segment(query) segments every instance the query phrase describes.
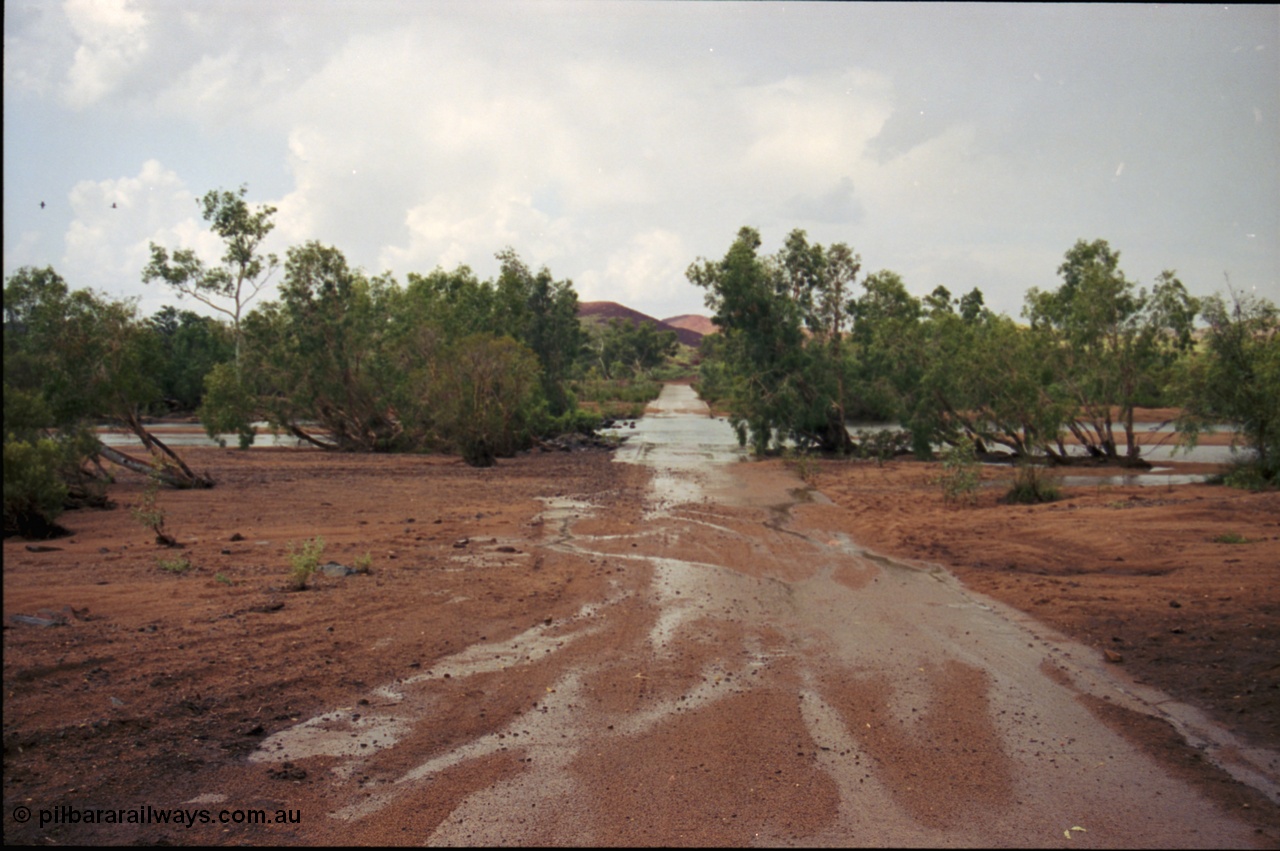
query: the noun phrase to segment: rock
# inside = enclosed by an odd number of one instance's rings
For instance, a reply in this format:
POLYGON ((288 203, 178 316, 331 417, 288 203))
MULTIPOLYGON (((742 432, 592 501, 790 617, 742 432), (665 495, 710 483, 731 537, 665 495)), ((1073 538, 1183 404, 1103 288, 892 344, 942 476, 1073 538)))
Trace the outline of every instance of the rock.
POLYGON ((453 548, 463 548, 467 546, 470 542, 470 538, 462 538, 454 542, 453 548))
POLYGON ((335 562, 329 562, 318 567, 317 572, 333 577, 344 577, 358 573, 354 568, 335 562))
POLYGON ((283 762, 279 770, 268 769, 268 776, 273 779, 299 781, 306 779, 307 775, 306 770, 296 766, 291 762, 283 762))
POLYGON ((66 625, 66 618, 48 618, 19 614, 10 615, 10 620, 16 623, 26 625, 40 627, 48 627, 66 625))
POLYGON ((1122 654, 1109 649, 1104 649, 1104 655, 1108 663, 1120 663, 1124 660, 1122 654))

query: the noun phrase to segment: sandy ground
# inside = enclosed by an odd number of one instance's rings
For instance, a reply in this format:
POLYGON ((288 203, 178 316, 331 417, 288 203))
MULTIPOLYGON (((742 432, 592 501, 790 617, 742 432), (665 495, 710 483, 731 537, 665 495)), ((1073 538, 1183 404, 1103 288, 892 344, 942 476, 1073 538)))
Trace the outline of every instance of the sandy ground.
MULTIPOLYGON (((127 511, 143 497, 143 481, 125 474, 111 490, 116 510, 71 512, 62 521, 74 534, 51 542, 4 541, 4 836, 6 843, 415 843, 447 834, 451 816, 481 792, 524 775, 544 751, 519 747, 538 712, 572 718, 574 700, 591 701, 594 717, 624 724, 653 700, 683 700, 722 645, 743 640, 723 625, 690 641, 672 659, 626 658, 606 670, 584 667, 611 631, 652 633, 654 613, 639 602, 625 607, 586 641, 584 603, 639 598, 655 578, 635 562, 552 545, 574 517, 577 535, 618 536, 644 530, 645 468, 613 463, 607 451, 534 453, 480 471, 443 457, 337 456, 307 449, 185 450, 189 463, 219 481, 212 491, 163 492, 158 502, 183 549, 162 549, 127 511), (285 825, 197 824, 190 827, 71 823, 59 808, 134 808, 143 806, 284 811, 285 825), (325 541, 324 557, 350 566, 367 553, 372 573, 316 577, 305 591, 288 591, 289 548, 318 535, 325 541), (291 759, 262 757, 272 741, 288 747, 289 731, 340 709, 342 744, 291 759), (470 649, 517 639, 549 661, 525 660, 518 676, 481 665, 449 677, 470 649), (387 688, 395 701, 419 701, 432 722, 406 731, 376 725, 387 688), (407 753, 458 755, 434 764, 432 794, 411 804, 388 791, 426 768, 407 753), (340 822, 318 815, 362 806, 385 817, 340 822), (574 667, 594 672, 570 694, 564 677, 574 667), (378 737, 394 734, 414 746, 379 751, 378 737), (344 770, 344 801, 321 778, 344 770), (482 734, 500 740, 483 752, 468 750, 482 734), (179 575, 161 565, 186 558, 192 569, 179 575)), ((1072 488, 1060 502, 1032 507, 1004 506, 991 487, 972 508, 944 505, 933 464, 823 461, 804 472, 830 503, 801 509, 879 553, 944 565, 967 587, 995 598, 1076 639, 1130 676, 1202 709, 1249 744, 1280 749, 1280 494, 1252 494, 1211 486, 1072 488)), ((562 771, 617 789, 618 813, 683 805, 690 820, 659 829, 590 813, 539 814, 538 832, 507 838, 521 842, 565 841, 547 825, 571 819, 583 844, 741 844, 762 841, 804 841, 829 822, 839 791, 812 765, 764 771, 796 747, 788 732, 799 726, 782 679, 772 688, 731 694, 723 712, 688 714, 659 733, 635 734, 607 755, 580 748, 562 771), (678 750, 699 782, 680 790, 645 759, 653 751, 678 750), (762 760, 759 768, 744 766, 707 744, 725 735, 762 760), (794 823, 753 820, 751 798, 768 788, 771 811, 794 812, 794 823)), ((1088 710, 1255 832, 1260 847, 1280 845, 1280 809, 1212 765, 1165 722, 1097 701, 1088 710)), ((957 695, 974 690, 969 669, 941 663, 932 676, 957 695)), ((934 798, 899 799, 931 830, 934 798)), ((794 476, 784 461, 751 462, 752 476, 794 476)), ((783 640, 764 631, 749 638, 761 659, 783 640)), ((875 711, 875 694, 861 692, 848 703, 875 711)), ((710 546, 689 526, 681 547, 710 546)), ((983 795, 1013 796, 1007 776, 983 795)))

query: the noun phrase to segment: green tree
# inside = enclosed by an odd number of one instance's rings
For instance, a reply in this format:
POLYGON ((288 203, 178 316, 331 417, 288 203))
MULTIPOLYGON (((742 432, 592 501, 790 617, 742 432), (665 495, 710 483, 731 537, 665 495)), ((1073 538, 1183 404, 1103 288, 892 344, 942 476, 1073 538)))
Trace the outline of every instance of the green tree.
MULTIPOLYGON (((314 241, 289 249, 279 303, 268 303, 245 318, 245 376, 271 423, 318 446, 353 451, 386 451, 413 447, 419 440, 405 434, 403 421, 396 412, 395 401, 403 383, 384 344, 394 283, 386 278, 372 278, 349 266, 341 250, 314 241), (303 422, 317 422, 323 436, 304 429, 303 422)), ((237 396, 231 391, 229 397, 234 404, 237 396)))
POLYGON ((678 350, 679 344, 676 331, 658 331, 655 323, 648 321, 634 323, 619 317, 612 317, 604 328, 597 332, 594 347, 594 357, 602 375, 607 378, 645 376, 661 365, 678 350))
POLYGON ((244 312, 266 284, 278 266, 276 255, 262 253, 260 246, 274 227, 272 220, 277 208, 265 204, 252 210, 245 200, 248 187, 242 185, 237 192, 222 190, 210 191, 198 201, 204 219, 223 241, 225 249, 220 266, 209 268, 192 249, 177 249, 172 252, 154 243, 150 244, 151 260, 141 273, 143 282, 162 281, 182 296, 189 296, 230 318, 234 334, 236 364, 240 362, 241 320, 244 312))
POLYGON ((847 451, 852 445, 845 423, 848 364, 841 347, 846 319, 842 298, 860 267, 856 255, 840 244, 829 251, 809 244, 803 231, 793 231, 777 257, 759 257, 760 235, 754 228, 743 227, 722 261, 698 260, 685 273, 690 282, 707 290, 706 302, 722 332, 712 351, 724 369, 703 363, 703 387, 723 393, 739 438, 760 453, 789 439, 802 448, 812 446, 829 452, 847 451))
POLYGON ((1034 326, 1052 331, 1058 344, 1054 350, 1060 392, 1075 405, 1075 414, 1067 426, 1092 455, 1113 459, 1119 458, 1112 411, 1116 410, 1125 433, 1125 460, 1137 461, 1140 450, 1133 427, 1133 408, 1166 366, 1190 345, 1190 327, 1199 306, 1172 271, 1161 274, 1151 294, 1128 281, 1119 267, 1119 255, 1105 240, 1079 241, 1067 252, 1058 272, 1064 281, 1057 290, 1043 292, 1034 287, 1027 292, 1024 313, 1034 326))
POLYGON ((1220 423, 1229 423, 1234 435, 1233 446, 1242 444, 1253 454, 1249 464, 1254 474, 1244 476, 1245 481, 1276 483, 1280 478, 1280 313, 1270 300, 1229 290, 1229 301, 1218 294, 1205 301, 1203 315, 1208 324, 1200 350, 1185 362, 1180 388, 1184 410, 1177 424, 1185 444, 1194 447, 1201 433, 1220 423))
POLYGON ((538 359, 530 349, 510 338, 481 333, 466 337, 451 346, 444 354, 450 368, 440 371, 432 393, 440 407, 440 425, 443 436, 454 444, 468 465, 483 467, 492 466, 497 458, 511 455, 527 441, 540 397, 538 359))
POLYGON ((229 328, 218 320, 186 310, 180 311, 171 306, 166 306, 144 322, 158 338, 159 356, 152 369, 161 394, 167 405, 186 411, 195 411, 203 401, 205 376, 218 364, 230 362, 234 357, 234 340, 229 328))
POLYGON ((40 270, 24 266, 6 280, 4 294, 4 366, 6 439, 26 443, 33 451, 21 457, 44 462, 51 458, 48 449, 36 449, 40 440, 56 440, 62 455, 55 472, 73 497, 102 502, 100 491, 93 483, 99 456, 178 487, 207 487, 214 483, 208 477, 195 474, 178 454, 145 428, 142 417, 161 399, 153 365, 161 360, 156 336, 137 316, 133 302, 113 300, 86 289, 73 291, 50 266, 40 270), (139 459, 104 444, 91 433, 91 427, 103 421, 131 430, 150 453, 150 460, 139 459), (16 404, 7 404, 12 393, 16 404))
POLYGON ((545 267, 533 274, 512 248, 507 248, 495 255, 502 262, 496 285, 497 325, 493 333, 508 334, 531 349, 541 365, 541 385, 552 415, 559 416, 575 406, 568 386, 569 376, 587 340, 578 320, 578 298, 571 281, 556 281, 545 267))

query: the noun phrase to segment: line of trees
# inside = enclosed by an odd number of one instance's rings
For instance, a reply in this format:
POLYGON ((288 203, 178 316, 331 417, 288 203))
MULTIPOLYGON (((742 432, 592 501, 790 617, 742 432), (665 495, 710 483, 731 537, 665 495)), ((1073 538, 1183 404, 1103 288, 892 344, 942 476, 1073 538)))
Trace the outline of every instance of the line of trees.
POLYGON ((804 231, 794 229, 776 255, 761 256, 759 232, 744 226, 721 261, 697 260, 687 271, 688 280, 707 291, 706 301, 723 333, 709 342, 701 369, 701 393, 727 408, 742 441, 762 453, 786 444, 828 452, 855 451, 846 422, 859 419, 900 422, 917 456, 930 457, 936 446, 971 444, 980 455, 999 450, 1017 457, 1068 461, 1068 435, 1090 456, 1121 464, 1143 465, 1134 424, 1134 407, 1172 405, 1185 409, 1177 424, 1189 443, 1212 422, 1231 422, 1252 454, 1259 481, 1275 481, 1280 460, 1280 330, 1275 307, 1266 300, 1231 292, 1201 301, 1191 296, 1173 271, 1162 271, 1149 290, 1124 277, 1118 254, 1105 240, 1079 241, 1064 255, 1058 288, 1026 292, 1022 323, 987 309, 980 289, 956 298, 943 286, 922 299, 911 296, 899 275, 886 269, 861 277, 861 259, 846 244, 811 245, 804 231), (1197 332, 1197 316, 1208 324, 1197 332))
MULTIPOLYGON (((599 419, 578 408, 570 383, 592 360, 577 315, 578 299, 571 282, 555 280, 547 269, 531 270, 511 248, 499 253, 500 271, 494 280, 480 281, 468 267, 409 275, 403 287, 389 275, 373 276, 350 266, 340 249, 313 241, 290 249, 283 262, 260 249, 273 227, 271 206, 250 207, 244 189, 210 192, 199 201, 204 218, 226 248, 218 264, 207 265, 191 251, 154 245, 141 277, 223 314, 217 319, 166 307, 150 318, 139 317, 135 302, 71 287, 52 269, 21 268, 6 281, 4 291, 5 532, 40 537, 56 532, 56 518, 66 505, 105 503, 106 459, 178 487, 211 487, 213 479, 193 470, 145 425, 148 416, 174 409, 196 410, 210 437, 238 433, 241 447, 252 445, 259 421, 321 448, 345 451, 440 451, 460 454, 469 464, 487 466, 549 435, 595 429, 599 419), (92 427, 105 422, 131 430, 147 450, 144 458, 102 444, 92 427), (257 301, 271 276, 282 273, 276 300, 257 301)), ((631 329, 615 329, 605 338, 614 351, 636 353, 615 339, 632 340, 631 329)))

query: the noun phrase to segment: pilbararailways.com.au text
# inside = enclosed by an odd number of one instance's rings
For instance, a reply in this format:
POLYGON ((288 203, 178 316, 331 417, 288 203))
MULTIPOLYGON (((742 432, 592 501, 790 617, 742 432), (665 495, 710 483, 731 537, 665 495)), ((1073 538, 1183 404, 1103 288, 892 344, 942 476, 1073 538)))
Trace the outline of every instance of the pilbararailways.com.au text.
MULTIPOLYGON (((159 808, 148 805, 128 808, 92 808, 60 805, 49 808, 37 808, 34 812, 41 828, 56 825, 91 824, 167 825, 190 827, 197 825, 260 825, 287 824, 296 825, 301 823, 301 809, 223 809, 219 810, 180 808, 159 808)), ((19 806, 13 811, 14 821, 23 822, 30 820, 32 809, 19 806)))

